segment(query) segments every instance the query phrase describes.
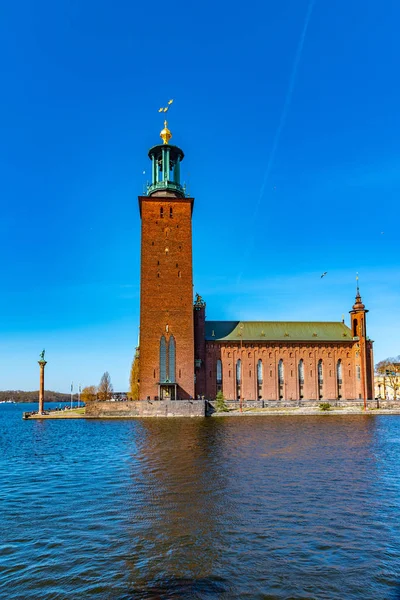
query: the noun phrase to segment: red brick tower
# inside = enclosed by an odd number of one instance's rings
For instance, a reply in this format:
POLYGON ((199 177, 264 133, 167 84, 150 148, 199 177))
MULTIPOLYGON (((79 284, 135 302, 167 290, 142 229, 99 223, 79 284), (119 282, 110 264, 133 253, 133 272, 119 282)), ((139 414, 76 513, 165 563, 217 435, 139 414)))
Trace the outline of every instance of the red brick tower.
POLYGON ((152 182, 148 187, 147 196, 139 196, 139 206, 142 223, 141 232, 141 284, 140 307, 140 399, 163 400, 185 399, 194 397, 194 337, 193 314, 192 249, 192 226, 191 222, 194 199, 186 197, 184 188, 180 185, 180 164, 184 157, 182 150, 169 144, 171 134, 165 121, 161 136, 163 143, 150 149, 149 156, 152 162, 152 182))
POLYGON ((362 301, 359 289, 357 275, 357 289, 355 302, 350 312, 351 320, 351 328, 353 336, 358 342, 356 354, 356 359, 358 359, 360 371, 356 378, 357 392, 359 397, 364 399, 364 405, 366 408, 366 401, 373 398, 373 384, 374 380, 373 373, 374 371, 372 341, 367 337, 366 320, 366 314, 368 311, 362 301))

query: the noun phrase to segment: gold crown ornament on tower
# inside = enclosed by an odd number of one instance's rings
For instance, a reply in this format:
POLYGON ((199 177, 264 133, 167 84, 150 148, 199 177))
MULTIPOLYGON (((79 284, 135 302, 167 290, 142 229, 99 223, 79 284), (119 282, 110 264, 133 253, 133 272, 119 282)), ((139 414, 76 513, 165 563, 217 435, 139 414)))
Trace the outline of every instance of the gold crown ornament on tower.
POLYGON ((170 131, 167 126, 168 124, 166 120, 164 122, 164 129, 160 132, 160 136, 163 141, 164 144, 168 144, 170 139, 172 138, 172 135, 170 131))

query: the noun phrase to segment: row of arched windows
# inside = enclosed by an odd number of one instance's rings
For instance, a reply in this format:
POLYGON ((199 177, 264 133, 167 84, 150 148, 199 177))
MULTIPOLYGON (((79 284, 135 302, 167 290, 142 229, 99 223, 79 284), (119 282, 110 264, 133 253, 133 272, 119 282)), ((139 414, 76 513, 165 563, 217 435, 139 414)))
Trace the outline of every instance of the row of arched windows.
POLYGON ((174 336, 171 335, 167 344, 165 336, 162 336, 160 342, 159 368, 160 376, 160 383, 170 382, 175 384, 176 374, 176 345, 175 341, 174 336))
MULTIPOLYGON (((280 359, 278 365, 278 381, 280 385, 284 383, 285 377, 284 363, 282 358, 280 359)), ((298 377, 300 385, 303 385, 305 377, 304 362, 302 358, 298 364, 298 377)), ((222 360, 218 358, 217 363, 216 372, 217 384, 222 385, 222 360)), ((263 364, 260 358, 257 363, 257 380, 258 384, 262 384, 263 380, 263 364)), ((236 363, 236 381, 239 385, 242 380, 242 362, 239 358, 236 363)), ((324 368, 322 359, 319 359, 317 367, 318 381, 321 385, 323 382, 324 368)), ((336 366, 336 375, 338 383, 342 384, 342 360, 338 359, 336 366)), ((312 370, 309 375, 312 377, 312 370)))

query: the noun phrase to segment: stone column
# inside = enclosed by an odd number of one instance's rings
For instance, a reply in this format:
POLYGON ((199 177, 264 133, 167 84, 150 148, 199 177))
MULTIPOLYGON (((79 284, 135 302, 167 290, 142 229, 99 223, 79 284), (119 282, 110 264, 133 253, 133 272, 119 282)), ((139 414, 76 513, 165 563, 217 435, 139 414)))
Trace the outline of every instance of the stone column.
POLYGON ((40 415, 44 414, 44 370, 45 366, 48 362, 44 360, 39 360, 38 363, 40 367, 40 376, 39 397, 39 401, 38 412, 40 415))

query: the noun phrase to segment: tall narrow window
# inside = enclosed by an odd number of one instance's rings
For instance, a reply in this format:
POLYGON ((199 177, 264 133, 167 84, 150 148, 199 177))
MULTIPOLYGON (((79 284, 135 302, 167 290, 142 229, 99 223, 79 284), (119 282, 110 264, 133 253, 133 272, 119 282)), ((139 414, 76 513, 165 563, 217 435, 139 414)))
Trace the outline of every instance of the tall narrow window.
POLYGON ((319 359, 318 364, 317 375, 318 373, 318 382, 319 398, 322 399, 323 397, 323 363, 322 359, 319 359))
POLYGON ((301 358, 298 364, 298 370, 299 388, 299 392, 300 398, 301 400, 304 396, 303 392, 304 386, 304 362, 301 358))
POLYGON ((337 363, 337 376, 338 382, 342 383, 342 362, 340 358, 337 363))
POLYGON ((236 379, 239 384, 241 381, 241 359, 238 359, 236 365, 236 379))
POLYGON ((216 368, 216 374, 217 392, 218 392, 222 390, 222 362, 219 358, 217 361, 216 368))
POLYGON ((283 361, 284 360, 280 359, 278 365, 278 379, 279 395, 279 399, 283 399, 284 395, 284 366, 283 361))
POLYGON ((160 218, 163 218, 164 214, 163 213, 163 207, 160 207, 160 218))
POLYGON ((173 218, 173 209, 174 208, 170 207, 169 213, 170 218, 173 218))
POLYGON ((299 362, 298 369, 298 374, 300 386, 304 384, 304 362, 302 358, 299 362))
POLYGON ((358 366, 357 364, 356 369, 357 380, 360 380, 361 378, 361 369, 359 365, 358 366))
POLYGON ((257 385, 258 399, 262 399, 262 395, 263 375, 263 366, 262 361, 260 358, 257 363, 257 385))
POLYGON ((217 384, 222 384, 222 362, 219 358, 217 361, 216 375, 217 379, 217 384))
POLYGON ((166 357, 167 352, 166 351, 167 347, 166 346, 166 340, 164 336, 162 336, 160 342, 160 382, 165 382, 167 378, 166 357))
POLYGON ((341 398, 342 396, 342 392, 341 394, 342 388, 342 362, 340 358, 337 362, 336 372, 337 376, 337 384, 338 394, 338 398, 341 398))
POLYGON ((241 396, 241 359, 238 359, 236 365, 236 394, 237 400, 240 400, 241 396))
POLYGON ((358 320, 356 319, 354 319, 353 322, 353 337, 356 337, 357 335, 358 320))
POLYGON ((175 383, 175 373, 176 367, 175 362, 176 362, 175 358, 176 354, 176 346, 174 336, 173 338, 172 334, 169 340, 169 349, 168 372, 169 370, 168 376, 169 374, 168 379, 173 383, 175 383))
POLYGON ((318 379, 319 383, 323 384, 323 362, 321 358, 318 362, 318 379))
POLYGON ((263 360, 259 359, 257 365, 257 379, 258 383, 262 383, 263 381, 263 366, 262 361, 263 360))
POLYGON ((283 384, 284 382, 284 366, 283 361, 281 358, 278 364, 278 378, 279 384, 283 384))

